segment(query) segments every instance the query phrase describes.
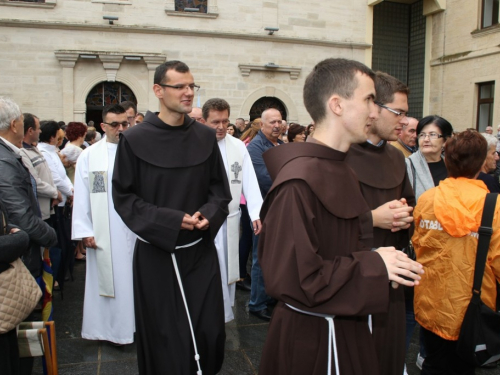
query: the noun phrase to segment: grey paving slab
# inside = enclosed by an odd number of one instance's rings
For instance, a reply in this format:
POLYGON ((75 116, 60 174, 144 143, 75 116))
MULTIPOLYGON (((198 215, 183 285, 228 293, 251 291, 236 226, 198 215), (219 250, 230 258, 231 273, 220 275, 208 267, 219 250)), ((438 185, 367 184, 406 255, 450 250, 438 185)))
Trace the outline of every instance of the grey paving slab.
MULTIPOLYGON (((76 263, 74 271, 74 281, 67 282, 63 300, 57 292, 54 298, 54 318, 56 323, 57 350, 60 375, 134 375, 138 374, 135 344, 117 347, 105 342, 83 340, 80 334, 82 321, 85 272, 85 263, 76 263)), ((235 320, 226 325, 226 344, 225 359, 220 375, 257 375, 262 351, 268 329, 268 323, 262 321, 248 313, 248 303, 249 293, 237 289, 235 305, 235 320)), ((414 332, 407 356, 407 369, 408 375, 420 375, 420 371, 415 364, 418 348, 418 327, 414 332)), ((500 366, 492 369, 477 369, 476 375, 500 375, 500 366)), ((33 375, 43 375, 41 359, 37 358, 35 362, 33 375)))

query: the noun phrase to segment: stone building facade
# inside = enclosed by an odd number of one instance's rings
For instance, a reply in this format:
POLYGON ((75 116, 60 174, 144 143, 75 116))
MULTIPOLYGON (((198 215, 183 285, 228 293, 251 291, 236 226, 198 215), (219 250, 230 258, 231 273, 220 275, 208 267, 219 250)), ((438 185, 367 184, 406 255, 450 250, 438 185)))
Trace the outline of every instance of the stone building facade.
MULTIPOLYGON (((280 105, 287 120, 307 124, 311 120, 302 103, 302 88, 306 76, 317 62, 327 57, 342 57, 359 60, 370 66, 377 40, 374 36, 376 13, 388 0, 352 0, 348 2, 311 0, 185 0, 28 0, 22 1, 0 0, 0 96, 9 96, 19 103, 24 111, 32 112, 41 118, 69 121, 87 121, 91 112, 89 96, 99 93, 98 86, 103 83, 117 82, 133 93, 141 112, 158 110, 158 103, 152 91, 154 68, 164 61, 178 59, 187 63, 201 88, 195 98, 195 104, 201 105, 210 97, 223 97, 232 105, 231 118, 247 118, 258 103, 274 103, 280 105), (199 7, 200 12, 182 11, 178 5, 182 3, 188 7, 199 7)), ((424 18, 425 35, 424 48, 418 54, 424 56, 413 81, 409 76, 398 78, 422 87, 415 97, 419 97, 420 109, 413 115, 420 116, 434 112, 448 118, 462 128, 471 127, 477 112, 476 97, 479 83, 500 80, 497 53, 500 35, 495 25, 480 31, 477 24, 484 0, 397 0, 401 6, 421 5, 418 11, 424 18)), ((500 122, 498 101, 493 104, 493 119, 500 122)), ((399 64, 410 64, 409 58, 399 64)))

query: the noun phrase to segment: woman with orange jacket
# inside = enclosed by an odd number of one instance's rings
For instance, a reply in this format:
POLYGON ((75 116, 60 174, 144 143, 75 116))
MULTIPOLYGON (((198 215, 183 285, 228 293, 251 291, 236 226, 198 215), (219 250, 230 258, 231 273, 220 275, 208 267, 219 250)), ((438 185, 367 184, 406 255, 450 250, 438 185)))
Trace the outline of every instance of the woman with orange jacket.
MULTIPOLYGON (((447 141, 445 147, 445 161, 449 178, 444 180, 436 187, 428 190, 421 195, 414 212, 415 232, 412 238, 418 261, 424 266, 425 272, 419 286, 415 288, 415 309, 416 319, 422 328, 427 352, 421 374, 454 374, 469 375, 475 373, 474 367, 463 361, 456 353, 456 345, 465 312, 471 297, 479 228, 486 195, 488 191, 483 181, 475 180, 485 159, 487 147, 486 141, 478 132, 469 130, 461 133, 447 141)), ((491 308, 496 310, 496 280, 500 280, 500 201, 498 199, 493 222, 493 231, 483 280, 481 297, 483 302, 491 308)))

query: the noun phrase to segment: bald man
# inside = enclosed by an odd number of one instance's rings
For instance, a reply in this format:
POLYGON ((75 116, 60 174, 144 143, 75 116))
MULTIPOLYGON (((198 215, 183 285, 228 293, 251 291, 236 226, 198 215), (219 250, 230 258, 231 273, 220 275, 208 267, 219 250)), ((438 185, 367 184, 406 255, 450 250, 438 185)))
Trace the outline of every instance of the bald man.
POLYGON ((406 158, 416 151, 417 136, 416 129, 418 124, 418 120, 412 117, 407 117, 408 121, 408 125, 403 126, 401 133, 398 136, 398 140, 394 142, 391 142, 391 145, 402 151, 405 157, 406 158))
POLYGON ((202 109, 198 107, 193 107, 191 112, 188 115, 188 116, 196 121, 204 124, 206 123, 203 117, 202 113, 202 109))

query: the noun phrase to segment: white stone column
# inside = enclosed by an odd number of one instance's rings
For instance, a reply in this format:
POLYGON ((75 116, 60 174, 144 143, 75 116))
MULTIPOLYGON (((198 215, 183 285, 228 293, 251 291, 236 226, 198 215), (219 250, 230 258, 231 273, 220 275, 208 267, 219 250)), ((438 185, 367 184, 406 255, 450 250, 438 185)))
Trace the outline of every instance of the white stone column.
POLYGON ((166 56, 144 56, 143 59, 147 66, 148 72, 148 99, 147 108, 152 111, 159 111, 159 104, 158 100, 155 95, 153 90, 154 80, 154 75, 155 71, 158 66, 166 61, 166 56))
POLYGON ((74 67, 79 56, 79 54, 75 53, 64 53, 56 52, 55 54, 60 63, 63 68, 63 73, 62 71, 63 78, 62 82, 63 86, 62 90, 63 116, 63 121, 68 122, 73 121, 74 97, 74 67))

